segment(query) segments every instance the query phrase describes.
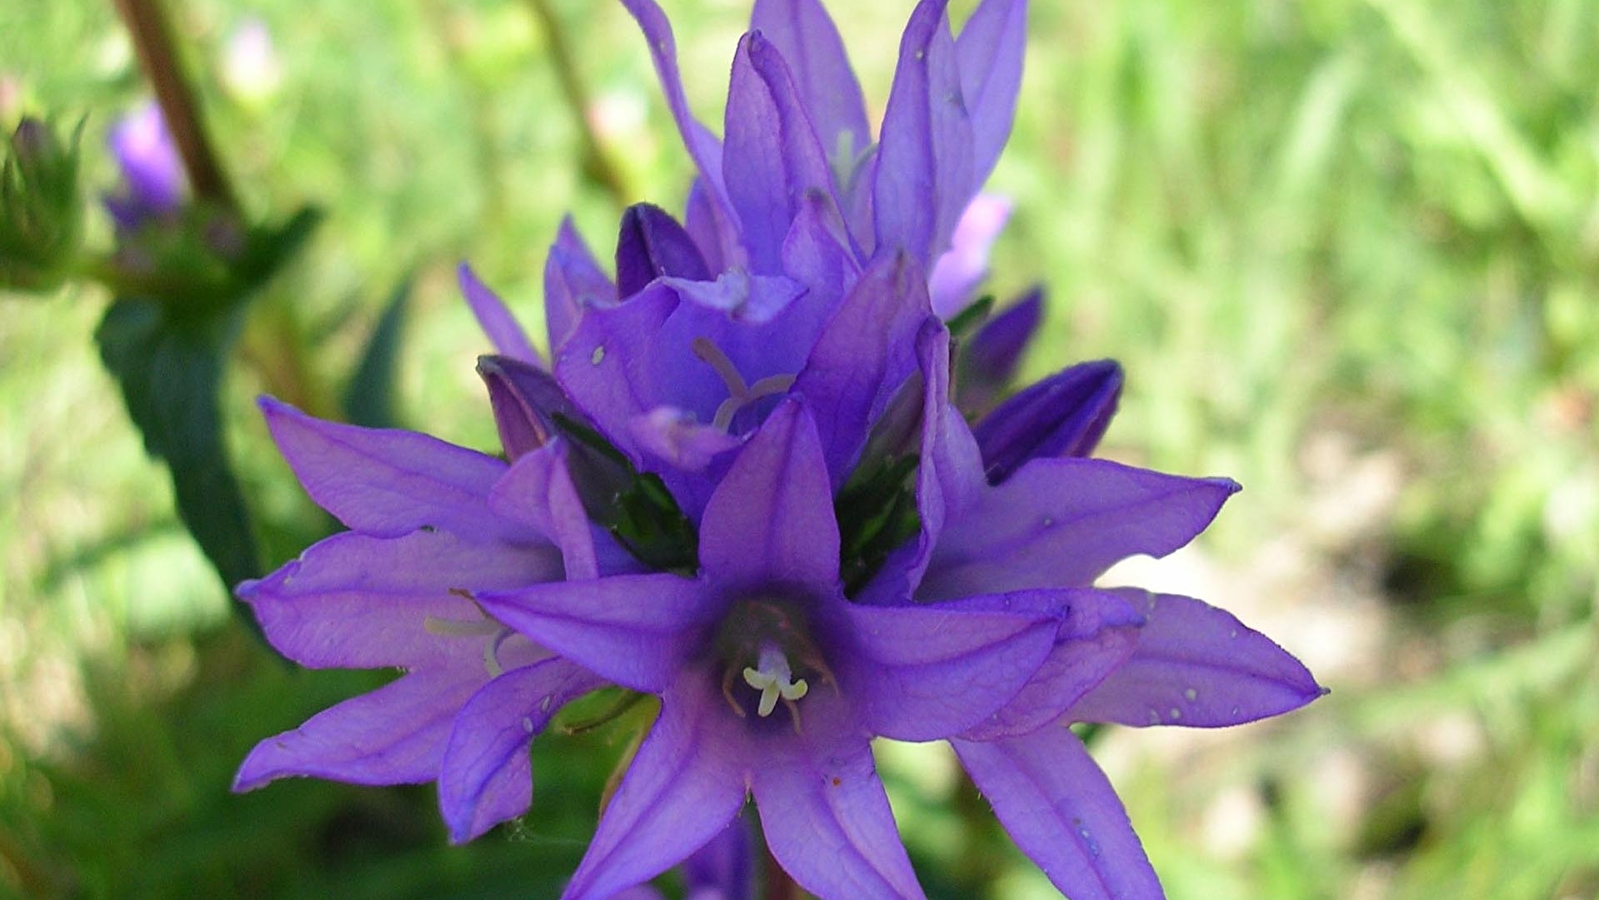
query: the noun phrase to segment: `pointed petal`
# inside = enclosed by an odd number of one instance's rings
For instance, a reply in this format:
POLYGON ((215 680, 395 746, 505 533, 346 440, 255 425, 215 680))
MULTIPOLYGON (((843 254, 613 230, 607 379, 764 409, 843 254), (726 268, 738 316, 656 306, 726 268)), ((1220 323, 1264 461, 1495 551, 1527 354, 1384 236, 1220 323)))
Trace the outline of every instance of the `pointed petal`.
MULTIPOLYGON (((693 117, 682 83, 676 59, 675 42, 667 16, 653 0, 622 0, 623 4, 635 18, 646 38, 665 97, 686 147, 706 183, 711 200, 732 220, 732 209, 722 177, 722 147, 716 137, 693 117)), ((742 266, 743 258, 723 258, 723 265, 729 268, 742 266)))
POLYGON ((673 288, 683 300, 707 309, 723 312, 733 322, 761 325, 769 323, 804 292, 804 287, 786 276, 751 275, 741 270, 732 270, 718 274, 714 281, 690 281, 685 279, 667 278, 662 281, 673 288))
POLYGON ((526 522, 560 548, 565 580, 574 581, 599 577, 593 528, 568 471, 566 445, 558 440, 520 458, 490 492, 489 507, 509 519, 526 522))
POLYGON ((588 850, 565 891, 562 900, 606 900, 619 889, 649 879, 676 864, 720 833, 738 812, 746 796, 744 733, 734 725, 711 678, 701 672, 685 678, 663 701, 660 717, 645 737, 617 791, 605 809, 588 850))
POLYGON ((819 439, 810 411, 793 399, 780 403, 740 453, 706 506, 700 537, 700 561, 707 578, 727 586, 753 586, 784 582, 830 591, 838 582, 839 535, 819 439))
POLYGON ((1024 686, 1051 650, 1061 618, 1049 611, 972 610, 933 606, 870 606, 845 603, 853 652, 835 663, 847 692, 859 701, 864 720, 873 733, 900 740, 919 741, 942 739, 971 728, 1001 708, 1024 686))
POLYGON ((536 585, 517 591, 479 594, 475 597, 490 615, 536 642, 613 682, 642 692, 661 693, 674 681, 680 668, 700 643, 700 629, 726 606, 725 601, 698 582, 667 574, 611 576, 587 581, 536 585))
POLYGON ((471 543, 444 532, 420 531, 390 540, 353 533, 338 534, 317 543, 266 578, 242 583, 237 594, 251 607, 272 645, 287 657, 311 668, 437 667, 452 660, 480 660, 482 641, 444 635, 430 629, 430 622, 483 620, 480 611, 460 593, 468 589, 512 588, 562 577, 555 548, 471 543))
POLYGON ((1149 593, 1143 611, 1147 621, 1127 662, 1068 711, 1074 720, 1109 722, 1138 726, 1158 724, 1222 728, 1295 710, 1326 693, 1298 660, 1262 634, 1243 625, 1232 614, 1189 597, 1149 593))
POLYGON ((523 541, 534 537, 525 529, 489 513, 486 501, 489 488, 505 470, 505 462, 411 431, 363 428, 315 419, 273 398, 263 397, 259 402, 272 435, 284 457, 312 499, 351 528, 379 536, 397 536, 426 527, 453 532, 477 540, 523 541))
POLYGON ((929 289, 933 310, 941 319, 949 320, 976 300, 976 288, 988 274, 990 250, 1009 217, 1012 206, 1007 199, 993 194, 977 194, 961 215, 954 229, 950 248, 938 257, 929 277, 929 289))
POLYGON ((1026 36, 1027 0, 984 0, 967 20, 956 43, 962 93, 971 116, 973 141, 972 189, 980 188, 991 172, 1010 133, 1022 78, 1026 36))
POLYGON ((542 364, 539 354, 500 297, 483 283, 464 261, 458 267, 458 278, 461 290, 469 306, 484 332, 499 354, 537 366, 542 364))
POLYGON ((959 414, 948 402, 950 334, 935 317, 928 317, 918 332, 916 342, 917 363, 922 379, 922 429, 916 491, 919 520, 919 535, 893 552, 856 601, 872 605, 898 605, 908 602, 916 592, 944 528, 947 509, 961 510, 973 504, 981 489, 981 465, 976 446, 959 414))
POLYGON ((1010 397, 978 422, 973 431, 981 451, 988 481, 998 486, 1024 464, 1035 458, 1087 456, 1100 441, 1115 411, 1123 383, 1121 366, 1111 359, 1074 365, 1038 382, 1010 397))
POLYGON ((1042 318, 1042 289, 1034 288, 983 324, 961 349, 956 391, 957 407, 973 415, 987 411, 1016 376, 1023 355, 1037 330, 1042 318))
POLYGON ((558 414, 577 420, 581 417, 554 377, 544 370, 524 361, 505 356, 480 356, 477 365, 478 374, 487 385, 498 431, 507 456, 514 460, 545 445, 555 433, 554 416, 558 414))
POLYGON ((832 174, 826 156, 798 95, 788 68, 780 52, 756 30, 742 37, 733 64, 726 113, 723 171, 729 198, 737 215, 753 271, 760 274, 782 273, 781 246, 804 195, 812 190, 833 194, 832 174))
POLYGON ((782 250, 783 270, 807 289, 819 320, 832 311, 845 292, 860 276, 860 267, 851 248, 845 224, 832 197, 821 191, 809 191, 803 198, 785 239, 782 250))
POLYGON ((308 776, 366 785, 421 783, 437 778, 443 751, 456 713, 487 676, 480 665, 413 672, 379 689, 343 702, 313 717, 298 728, 261 741, 247 756, 233 784, 234 791, 248 791, 280 777, 308 776))
POLYGON ((922 0, 913 12, 902 39, 898 65, 885 114, 875 168, 873 199, 878 253, 899 250, 912 254, 925 272, 948 246, 957 220, 976 188, 972 180, 972 128, 962 96, 954 42, 950 33, 945 0, 922 0))
POLYGON ((625 209, 621 222, 616 252, 617 290, 619 298, 628 298, 658 277, 667 276, 697 281, 709 280, 712 276, 690 234, 668 213, 653 204, 641 203, 625 209))
POLYGON ((881 414, 894 393, 917 368, 916 335, 930 315, 923 275, 910 256, 899 254, 880 259, 863 274, 822 332, 793 388, 811 403, 826 452, 827 465, 835 487, 841 485, 854 466, 873 421, 881 414))
POLYGON ((960 608, 975 608, 1003 600, 1007 608, 1057 610, 1062 619, 1049 654, 1024 687, 999 711, 960 737, 970 740, 987 740, 1027 733, 1057 722, 1069 708, 1124 663, 1133 650, 1143 618, 1120 592, 1085 589, 1053 591, 1026 591, 945 601, 960 608))
POLYGON ((568 661, 553 657, 510 671, 488 682, 467 701, 456 718, 443 755, 438 782, 441 809, 453 843, 471 841, 499 823, 526 812, 532 798, 532 780, 528 746, 561 707, 576 697, 602 686, 604 682, 568 661))
POLYGON ((1163 556, 1191 541, 1209 524, 1225 500, 1239 488, 1231 480, 1182 478, 1101 460, 1072 459, 1033 459, 1003 484, 984 492, 976 503, 948 520, 917 598, 927 600, 1027 588, 1088 586, 1116 561, 1135 555, 1163 556))
POLYGON ((731 221, 729 212, 719 207, 711 195, 704 178, 696 177, 691 185, 685 204, 684 227, 691 236, 710 272, 723 272, 731 268, 725 260, 738 258, 742 252, 736 225, 731 221))
POLYGON ((619 297, 616 287, 603 272, 569 217, 563 219, 556 239, 547 256, 544 271, 544 303, 548 336, 552 354, 559 348, 575 327, 585 308, 597 305, 610 305, 616 303, 619 297))
POLYGON ((1111 784, 1073 733, 1065 727, 1051 727, 1017 738, 989 742, 951 741, 963 765, 1019 848, 1033 860, 1059 890, 1077 900, 1161 900, 1164 896, 1156 876, 1111 784))
POLYGON ((804 737, 762 741, 758 748, 760 763, 754 770, 751 785, 770 853, 795 881, 815 896, 873 900, 922 900, 924 895, 909 862, 872 759, 867 735, 852 728, 842 703, 825 691, 807 698, 801 707, 804 737))
POLYGON ((756 0, 750 27, 765 34, 788 64, 801 101, 829 158, 850 163, 873 143, 862 90, 851 67, 836 26, 818 0, 756 0))

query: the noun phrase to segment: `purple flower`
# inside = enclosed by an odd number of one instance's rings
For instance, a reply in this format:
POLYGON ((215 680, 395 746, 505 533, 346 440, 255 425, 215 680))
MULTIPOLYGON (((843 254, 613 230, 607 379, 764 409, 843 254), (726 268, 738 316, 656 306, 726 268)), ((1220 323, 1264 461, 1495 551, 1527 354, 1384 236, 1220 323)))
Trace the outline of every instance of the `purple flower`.
POLYGON ((351 529, 319 542, 266 578, 240 584, 237 594, 251 606, 274 648, 309 668, 403 668, 399 680, 322 712, 297 728, 260 742, 240 767, 234 789, 247 791, 279 777, 305 775, 362 784, 438 782, 441 806, 453 841, 465 841, 529 807, 532 780, 526 747, 566 702, 602 684, 592 674, 488 619, 470 597, 472 590, 507 589, 558 579, 586 579, 615 567, 595 538, 567 476, 564 449, 558 440, 522 454, 513 464, 413 432, 367 429, 316 420, 272 399, 261 404, 275 441, 310 496, 351 529))
POLYGON ((661 696, 661 710, 604 813, 593 842, 564 895, 569 900, 604 897, 667 869, 720 833, 752 793, 771 854, 801 886, 824 897, 921 897, 872 763, 869 742, 875 735, 918 741, 948 737, 975 728, 1015 695, 1049 652, 1062 621, 1061 597, 1045 592, 986 593, 935 606, 866 606, 845 599, 839 577, 840 546, 827 461, 815 418, 802 400, 785 399, 742 449, 710 498, 701 521, 698 576, 651 574, 604 577, 583 584, 549 583, 476 595, 494 617, 613 683, 661 696))
POLYGON ((670 24, 654 0, 623 0, 644 31, 670 108, 699 175, 689 201, 686 228, 713 269, 746 268, 761 275, 782 273, 785 247, 806 210, 817 205, 841 224, 846 245, 860 266, 881 253, 908 252, 925 271, 939 271, 938 310, 946 315, 966 298, 952 294, 983 269, 986 245, 1004 215, 986 201, 968 209, 993 167, 1011 127, 1021 75, 1026 13, 1026 0, 982 0, 957 38, 950 31, 945 0, 922 0, 907 23, 879 141, 873 143, 863 97, 834 23, 817 0, 758 0, 734 60, 721 140, 692 116, 681 81, 670 24), (954 238, 960 246, 948 263, 939 262, 954 238))
POLYGON ((104 202, 119 231, 133 231, 147 221, 172 218, 181 209, 185 198, 185 182, 181 159, 157 105, 151 101, 118 121, 109 132, 108 144, 123 178, 123 189, 117 194, 105 197, 104 202))
POLYGON ((917 347, 927 388, 918 494, 921 534, 892 557, 857 600, 890 605, 910 596, 924 609, 956 603, 972 591, 1060 591, 1071 598, 1070 613, 1044 663, 1004 708, 951 741, 963 765, 1020 848, 1039 864, 1057 887, 1074 898, 1160 897, 1160 887, 1115 793, 1067 725, 1076 721, 1220 728, 1296 710, 1325 693, 1304 666, 1274 643, 1227 613, 1192 598, 1124 589, 1090 589, 1112 564, 1131 555, 1163 556, 1186 544, 1203 530, 1238 486, 1227 479, 1189 479, 1086 458, 1108 417, 1120 371, 1098 363, 1076 368, 1023 392, 1001 422, 1003 438, 982 445, 947 398, 947 334, 925 328, 917 347))

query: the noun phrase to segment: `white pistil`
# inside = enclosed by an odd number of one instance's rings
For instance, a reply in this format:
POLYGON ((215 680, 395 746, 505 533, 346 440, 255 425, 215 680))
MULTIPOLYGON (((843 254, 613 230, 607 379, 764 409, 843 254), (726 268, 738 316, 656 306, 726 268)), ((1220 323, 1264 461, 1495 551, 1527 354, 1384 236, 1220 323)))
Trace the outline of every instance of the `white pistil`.
POLYGON ((808 692, 808 683, 803 679, 794 680, 786 656, 776 647, 768 645, 761 649, 758 659, 758 667, 745 667, 742 673, 744 681, 751 687, 762 692, 757 711, 759 716, 766 717, 772 713, 779 699, 792 703, 804 697, 808 692))

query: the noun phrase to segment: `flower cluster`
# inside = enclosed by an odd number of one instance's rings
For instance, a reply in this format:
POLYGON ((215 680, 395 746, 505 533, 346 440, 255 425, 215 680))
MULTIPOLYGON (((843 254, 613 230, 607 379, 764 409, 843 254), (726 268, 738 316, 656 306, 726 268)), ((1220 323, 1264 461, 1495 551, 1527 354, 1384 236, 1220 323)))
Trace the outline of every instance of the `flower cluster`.
POLYGON ((311 496, 349 527, 268 577, 240 587, 275 647, 305 666, 402 667, 406 675, 258 745, 238 774, 241 790, 290 774, 374 784, 436 780, 452 839, 467 840, 530 806, 529 744, 566 702, 604 685, 658 697, 660 705, 565 892, 568 900, 601 900, 629 891, 712 844, 752 797, 769 854, 800 886, 822 898, 922 898, 871 758, 871 740, 948 741, 1015 841, 1060 888, 1077 898, 1159 896, 1159 885, 1112 789, 1069 726, 1080 722, 1217 727, 1275 715, 1308 703, 1322 691, 1296 659, 1227 613, 1191 598, 1097 585, 1107 568, 1132 554, 1166 555, 1200 534, 1238 486, 1226 479, 1177 477, 1089 457, 1116 407, 1122 372, 1109 361, 1074 366, 1001 400, 1000 390, 1039 316, 1036 293, 993 317, 971 299, 1006 206, 978 193, 1010 130, 1025 43, 1025 0, 984 0, 955 37, 942 0, 922 0, 911 15, 877 141, 835 27, 816 0, 760 0, 735 54, 721 139, 689 113, 668 21, 652 0, 623 0, 641 26, 697 175, 681 222, 653 205, 626 211, 609 277, 568 224, 555 241, 545 271, 548 365, 492 292, 463 268, 463 290, 498 352, 479 361, 502 440, 503 460, 418 435, 318 422, 272 400, 262 402, 275 439, 311 496))

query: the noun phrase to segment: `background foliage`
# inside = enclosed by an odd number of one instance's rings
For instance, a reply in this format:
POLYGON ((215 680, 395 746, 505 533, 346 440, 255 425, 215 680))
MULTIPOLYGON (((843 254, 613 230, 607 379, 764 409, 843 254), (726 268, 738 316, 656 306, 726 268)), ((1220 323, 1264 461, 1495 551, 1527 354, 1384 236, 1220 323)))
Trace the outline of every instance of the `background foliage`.
MULTIPOLYGON (((1096 744, 1174 898, 1574 898, 1599 896, 1599 422, 1599 7, 1584 0, 1155 0, 1140 3, 1036 2, 1020 119, 991 187, 1016 201, 993 275, 1001 295, 1041 279, 1052 297, 1034 375, 1082 358, 1117 357, 1129 368, 1128 392, 1106 448, 1114 456, 1188 474, 1228 473, 1247 485, 1200 548, 1125 575, 1225 604, 1302 656, 1335 693, 1306 711, 1266 725, 1215 733, 1107 732, 1096 744)), ((304 672, 276 660, 233 618, 215 576, 178 524, 166 472, 145 454, 92 341, 110 296, 72 287, 47 296, 0 295, 0 897, 454 897, 551 895, 593 828, 593 799, 621 747, 609 731, 539 742, 535 815, 463 849, 446 848, 429 789, 376 790, 294 781, 239 798, 226 788, 251 743, 373 683, 369 673, 304 672)), ((619 206, 594 177, 614 165, 630 199, 680 200, 687 173, 637 34, 617 4, 550 2, 574 46, 605 158, 586 158, 533 5, 509 0, 430 0, 401 4, 180 1, 171 10, 243 207, 266 219, 314 202, 327 214, 307 253, 254 302, 226 374, 221 414, 266 561, 280 563, 328 528, 277 458, 249 401, 264 390, 333 416, 379 323, 400 337, 392 409, 402 422, 471 446, 491 447, 495 433, 471 361, 486 344, 453 289, 453 264, 468 257, 529 323, 537 322, 542 254, 567 209, 596 248, 609 247, 619 206), (256 17, 276 40, 277 84, 242 74, 229 42, 256 17)), ((85 118, 85 178, 110 187, 105 129, 147 92, 110 4, 74 1, 0 5, 0 125, 26 112, 85 118)), ((1051 896, 936 749, 886 745, 880 754, 906 834, 933 895, 1011 900, 1051 896)), ((711 121, 747 5, 733 0, 670 1, 695 102, 711 121)), ((833 6, 878 112, 909 0, 833 6)), ((110 226, 96 211, 84 226, 103 243, 110 226)))

